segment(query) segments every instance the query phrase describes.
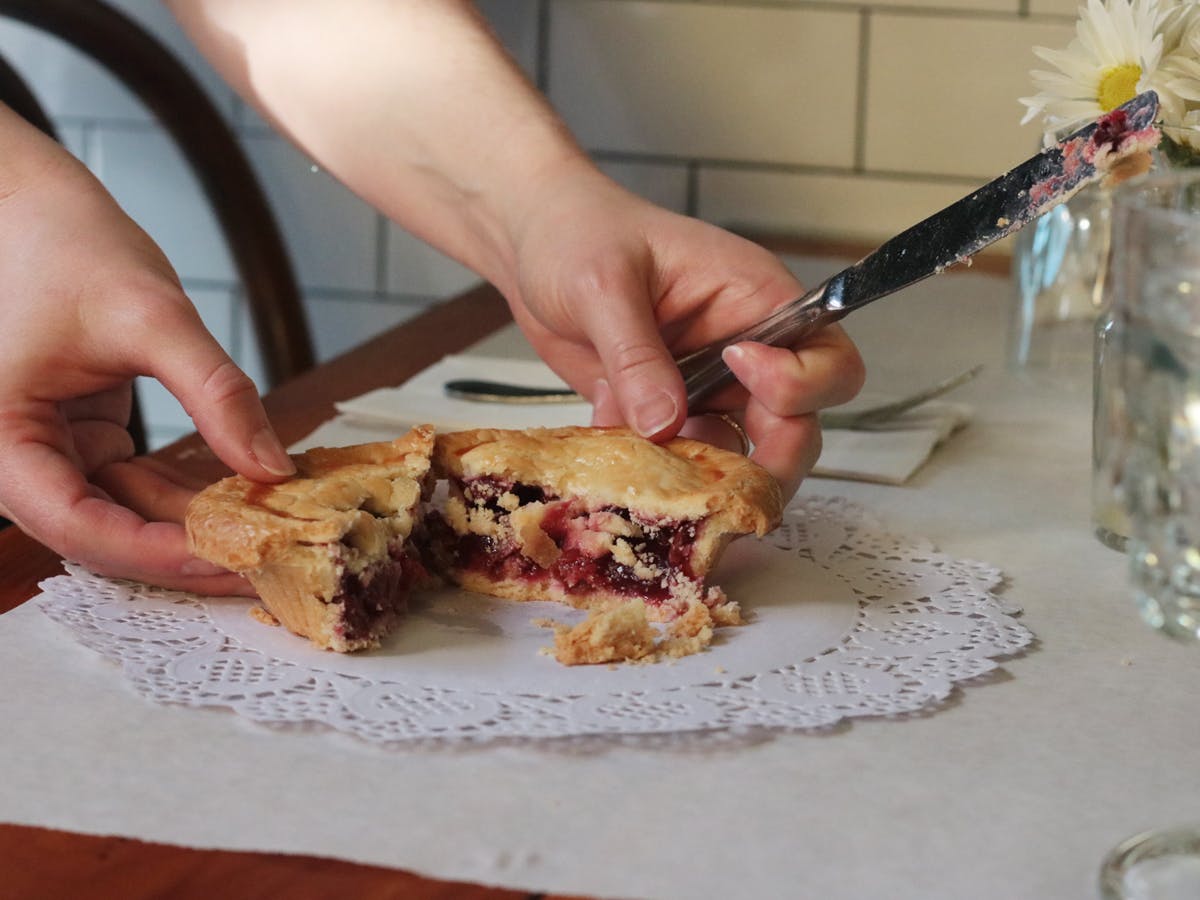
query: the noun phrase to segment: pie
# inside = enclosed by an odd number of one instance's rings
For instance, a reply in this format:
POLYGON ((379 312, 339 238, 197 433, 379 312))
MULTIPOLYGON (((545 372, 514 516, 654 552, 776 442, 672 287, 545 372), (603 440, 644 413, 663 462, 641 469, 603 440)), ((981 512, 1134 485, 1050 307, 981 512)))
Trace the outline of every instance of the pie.
POLYGON ((428 562, 440 574, 469 590, 520 600, 552 600, 587 609, 609 609, 636 598, 644 601, 649 619, 669 622, 697 604, 707 606, 716 625, 740 622, 739 608, 717 587, 707 585, 707 577, 729 540, 741 534, 765 534, 780 522, 782 499, 777 483, 766 471, 743 456, 680 437, 659 446, 623 428, 566 428, 522 430, 481 429, 437 435, 432 471, 448 484, 445 495, 427 515, 428 562))
POLYGON ((338 448, 318 448, 293 456, 298 473, 280 484, 258 484, 240 476, 229 477, 206 488, 192 500, 185 518, 192 553, 248 577, 270 614, 283 625, 321 647, 341 652, 372 648, 395 627, 404 612, 411 587, 429 578, 411 538, 419 527, 421 502, 427 490, 434 430, 422 425, 397 440, 338 448))

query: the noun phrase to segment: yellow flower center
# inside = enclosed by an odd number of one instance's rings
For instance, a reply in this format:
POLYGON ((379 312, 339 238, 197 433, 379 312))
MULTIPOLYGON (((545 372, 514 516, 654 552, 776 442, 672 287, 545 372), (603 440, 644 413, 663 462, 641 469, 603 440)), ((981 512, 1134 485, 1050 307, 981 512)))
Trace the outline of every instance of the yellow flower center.
POLYGON ((1108 69, 1102 74, 1097 91, 1097 100, 1102 110, 1108 112, 1130 100, 1135 96, 1138 82, 1142 74, 1141 66, 1133 63, 1126 63, 1108 69))

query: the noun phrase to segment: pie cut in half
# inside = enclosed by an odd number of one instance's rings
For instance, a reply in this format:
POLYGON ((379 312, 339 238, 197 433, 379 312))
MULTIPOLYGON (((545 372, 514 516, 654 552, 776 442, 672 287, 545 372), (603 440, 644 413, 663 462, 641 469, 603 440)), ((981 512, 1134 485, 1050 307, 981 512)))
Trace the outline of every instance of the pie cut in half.
POLYGON ((659 446, 623 428, 565 428, 522 430, 482 429, 438 435, 434 445, 434 475, 447 481, 447 492, 426 517, 430 564, 443 576, 469 590, 520 600, 552 600, 587 609, 608 609, 637 598, 644 601, 649 619, 669 622, 700 602, 710 609, 715 624, 740 623, 738 607, 706 579, 729 541, 740 534, 765 534, 779 523, 782 505, 779 488, 772 475, 743 456, 680 437, 659 446))
POLYGON ((426 490, 434 432, 430 426, 420 426, 394 441, 335 448, 318 448, 293 456, 298 473, 280 484, 258 484, 240 476, 226 478, 201 491, 188 506, 185 525, 193 554, 244 575, 257 590, 266 609, 280 623, 319 646, 341 652, 377 647, 405 613, 410 588, 429 577, 410 538, 420 521, 420 505, 426 490))

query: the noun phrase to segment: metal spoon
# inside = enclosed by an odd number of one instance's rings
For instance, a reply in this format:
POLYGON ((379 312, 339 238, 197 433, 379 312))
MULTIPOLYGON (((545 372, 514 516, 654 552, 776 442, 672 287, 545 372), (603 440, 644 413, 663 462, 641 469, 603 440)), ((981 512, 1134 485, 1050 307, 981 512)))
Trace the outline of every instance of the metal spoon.
MULTIPOLYGON (((926 402, 942 395, 974 379, 982 369, 982 364, 969 369, 898 400, 850 411, 822 411, 821 424, 824 428, 849 430, 870 428, 889 421, 926 402)), ((562 388, 531 387, 478 379, 457 379, 445 382, 444 389, 448 396, 475 402, 516 404, 552 404, 585 402, 579 394, 562 388)))

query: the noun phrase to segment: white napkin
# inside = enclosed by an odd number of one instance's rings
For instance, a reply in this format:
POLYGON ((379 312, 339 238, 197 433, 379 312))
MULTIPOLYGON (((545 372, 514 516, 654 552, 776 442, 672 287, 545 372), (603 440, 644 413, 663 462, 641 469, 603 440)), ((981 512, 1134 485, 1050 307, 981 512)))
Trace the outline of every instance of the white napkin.
MULTIPOLYGON (((527 386, 567 388, 548 366, 539 361, 451 354, 397 388, 381 388, 337 404, 339 417, 302 441, 300 446, 379 439, 379 434, 426 423, 447 431, 481 427, 551 427, 589 424, 591 409, 588 403, 532 404, 492 404, 451 398, 444 393, 445 381, 462 378, 488 379, 527 386)), ((868 431, 825 430, 822 456, 812 476, 902 484, 916 472, 940 443, 969 420, 971 408, 957 403, 930 402, 890 422, 886 427, 868 431)), ((863 397, 853 405, 867 406, 883 398, 863 397)))

